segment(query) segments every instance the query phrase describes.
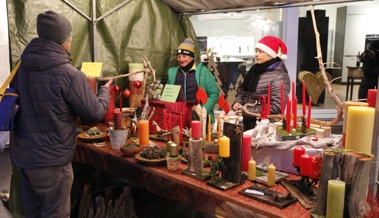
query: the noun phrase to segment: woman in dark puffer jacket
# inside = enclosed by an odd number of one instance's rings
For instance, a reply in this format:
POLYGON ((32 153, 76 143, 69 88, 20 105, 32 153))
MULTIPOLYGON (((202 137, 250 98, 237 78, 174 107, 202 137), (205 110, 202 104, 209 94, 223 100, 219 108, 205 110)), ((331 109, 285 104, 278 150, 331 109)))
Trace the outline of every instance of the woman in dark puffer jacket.
MULTIPOLYGON (((235 100, 232 107, 233 111, 237 111, 244 105, 248 103, 252 104, 259 100, 260 96, 264 96, 267 100, 268 88, 268 84, 270 84, 270 114, 281 114, 280 84, 283 83, 284 89, 284 96, 288 95, 290 91, 290 80, 287 69, 282 59, 287 59, 287 49, 285 44, 279 38, 272 36, 266 36, 257 43, 255 50, 256 64, 252 66, 246 75, 240 89, 237 93, 235 100), (281 55, 277 54, 281 51, 281 55)), ((257 118, 243 113, 243 123, 245 131, 255 127, 257 118)), ((262 104, 258 104, 252 107, 248 107, 248 111, 255 113, 261 113, 262 104)))

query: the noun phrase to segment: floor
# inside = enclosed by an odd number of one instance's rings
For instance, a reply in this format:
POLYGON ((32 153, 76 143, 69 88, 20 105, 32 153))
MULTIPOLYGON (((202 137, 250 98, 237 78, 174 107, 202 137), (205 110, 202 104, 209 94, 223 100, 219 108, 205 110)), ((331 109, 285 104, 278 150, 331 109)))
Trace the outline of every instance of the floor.
MULTIPOLYGON (((135 209, 137 213, 138 217, 142 218, 146 217, 152 218, 157 217, 163 217, 170 218, 181 217, 208 218, 215 217, 215 215, 205 213, 198 211, 189 204, 180 202, 176 202, 172 200, 166 199, 143 190, 136 190, 141 193, 135 195, 135 209), (164 211, 169 211, 173 209, 172 205, 174 205, 182 212, 174 212, 169 214, 162 215, 164 211)), ((2 152, 0 152, 0 190, 9 190, 10 186, 11 168, 11 164, 9 154, 9 149, 7 148, 2 152)), ((332 84, 332 88, 340 100, 341 102, 345 102, 346 86, 344 85, 332 84)), ((312 107, 322 109, 333 109, 335 105, 332 99, 327 94, 323 103, 312 107)), ((2 205, 0 202, 0 218, 10 218, 12 217, 8 209, 8 205, 6 201, 2 201, 2 205)), ((353 99, 356 99, 358 91, 358 85, 354 85, 353 99)))

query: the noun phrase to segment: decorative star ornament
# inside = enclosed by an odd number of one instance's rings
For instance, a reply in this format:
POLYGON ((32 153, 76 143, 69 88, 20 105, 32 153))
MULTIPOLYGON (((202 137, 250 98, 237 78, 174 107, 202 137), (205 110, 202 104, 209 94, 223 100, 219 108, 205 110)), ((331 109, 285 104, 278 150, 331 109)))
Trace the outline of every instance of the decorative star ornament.
POLYGON ((236 134, 240 134, 241 132, 241 128, 237 126, 234 130, 235 130, 236 134))

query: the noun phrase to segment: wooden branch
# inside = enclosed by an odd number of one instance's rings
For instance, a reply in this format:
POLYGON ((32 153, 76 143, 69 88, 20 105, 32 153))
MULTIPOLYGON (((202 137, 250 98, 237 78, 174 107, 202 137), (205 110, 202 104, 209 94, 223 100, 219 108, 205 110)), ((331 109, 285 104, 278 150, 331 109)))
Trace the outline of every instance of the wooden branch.
POLYGON ((144 69, 142 70, 126 74, 116 76, 110 77, 104 77, 101 79, 102 81, 111 79, 115 79, 127 77, 131 76, 135 74, 142 73, 146 73, 144 74, 151 72, 150 69, 144 69))
POLYGON ((153 82, 156 82, 156 72, 151 65, 150 60, 149 62, 147 58, 146 55, 144 60, 143 58, 144 67, 150 69, 151 73, 152 71, 153 77, 153 82))

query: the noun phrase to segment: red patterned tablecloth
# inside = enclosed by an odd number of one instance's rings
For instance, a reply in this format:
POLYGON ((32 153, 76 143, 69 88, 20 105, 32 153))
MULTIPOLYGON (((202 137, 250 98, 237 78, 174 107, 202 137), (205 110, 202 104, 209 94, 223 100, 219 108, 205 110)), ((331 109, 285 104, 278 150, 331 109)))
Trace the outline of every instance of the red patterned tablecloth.
MULTIPOLYGON (((267 217, 273 218, 278 217, 284 217, 288 218, 292 217, 301 218, 310 217, 310 211, 303 208, 299 202, 297 202, 283 209, 271 206, 241 195, 237 192, 254 184, 247 180, 242 184, 229 190, 223 191, 210 186, 203 182, 181 174, 180 171, 187 168, 187 165, 181 164, 179 171, 169 171, 166 166, 147 166, 142 164, 133 157, 124 157, 120 150, 114 150, 109 146, 101 147, 97 147, 90 143, 78 141, 76 150, 75 161, 86 163, 106 172, 128 180, 139 186, 159 195, 172 199, 191 203, 194 206, 201 210, 227 217, 260 217, 258 218, 267 217)), ((284 193, 289 193, 282 185, 278 184, 270 189, 284 193)), ((299 179, 294 175, 290 175, 288 179, 299 179)), ((157 142, 158 145, 164 146, 164 143, 157 142)))

